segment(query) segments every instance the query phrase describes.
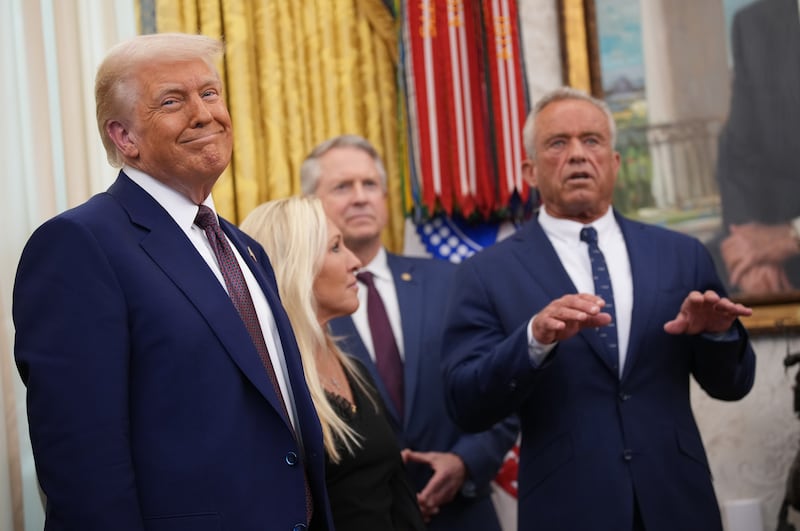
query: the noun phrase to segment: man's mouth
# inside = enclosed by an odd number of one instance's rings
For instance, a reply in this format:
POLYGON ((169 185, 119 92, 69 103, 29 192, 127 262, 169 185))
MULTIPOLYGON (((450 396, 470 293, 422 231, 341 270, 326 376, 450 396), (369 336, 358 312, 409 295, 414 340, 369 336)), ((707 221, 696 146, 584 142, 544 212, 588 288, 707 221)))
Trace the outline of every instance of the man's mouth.
POLYGON ((592 177, 589 173, 583 172, 579 172, 571 174, 567 177, 567 181, 582 180, 587 180, 592 178, 592 177))

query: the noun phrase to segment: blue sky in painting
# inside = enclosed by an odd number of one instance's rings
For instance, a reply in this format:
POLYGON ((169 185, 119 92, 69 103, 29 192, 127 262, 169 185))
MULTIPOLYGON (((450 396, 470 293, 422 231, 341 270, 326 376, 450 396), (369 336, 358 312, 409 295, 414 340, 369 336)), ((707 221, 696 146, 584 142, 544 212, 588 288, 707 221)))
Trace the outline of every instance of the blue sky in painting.
MULTIPOLYGON (((601 63, 605 88, 609 87, 623 77, 637 85, 644 83, 644 74, 641 29, 640 0, 595 0, 597 17, 601 63)), ((723 0, 726 23, 726 36, 730 34, 730 24, 735 11, 754 0, 723 0)))

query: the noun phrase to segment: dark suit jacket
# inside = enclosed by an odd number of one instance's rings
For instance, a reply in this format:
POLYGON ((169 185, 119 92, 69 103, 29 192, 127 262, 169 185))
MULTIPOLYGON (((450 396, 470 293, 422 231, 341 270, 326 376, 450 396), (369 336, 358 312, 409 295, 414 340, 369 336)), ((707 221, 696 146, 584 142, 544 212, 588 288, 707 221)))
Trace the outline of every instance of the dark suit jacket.
MULTIPOLYGON (((405 389, 405 422, 400 426, 396 412, 374 364, 350 317, 336 319, 331 322, 331 328, 335 336, 341 337, 343 350, 361 360, 369 369, 388 410, 401 447, 421 451, 454 452, 462 458, 469 471, 475 496, 467 497, 459 495, 452 503, 445 506, 429 525, 429 529, 457 529, 461 531, 487 531, 499 528, 490 495, 490 482, 496 474, 506 453, 516 439, 517 423, 508 421, 480 434, 466 434, 453 423, 445 408, 440 366, 444 309, 454 269, 453 264, 440 260, 405 257, 387 253, 389 266, 394 278, 402 322, 405 360, 404 367, 405 389)), ((408 464, 413 486, 419 492, 431 476, 428 466, 408 464)))
POLYGON ((220 224, 248 264, 267 297, 277 323, 298 415, 304 453, 298 446, 246 328, 217 278, 177 224, 151 196, 121 172, 116 182, 105 192, 41 225, 24 249, 16 278, 13 314, 16 327, 15 357, 27 390, 28 420, 38 476, 47 499, 46 531, 202 531, 291 530, 306 517, 302 456, 308 460, 307 468, 315 505, 314 529, 332 529, 324 482, 324 453, 318 419, 305 384, 299 354, 288 319, 281 306, 270 263, 261 246, 223 219, 220 224))
MULTIPOLYGON (((734 17, 731 36, 734 75, 730 108, 728 120, 720 136, 717 173, 722 202, 724 231, 731 224, 758 222, 769 224, 785 223, 800 215, 800 158, 800 137, 797 133, 797 125, 800 121, 800 22, 796 0, 760 0, 742 8, 734 17)), ((800 288, 800 256, 787 262, 787 272, 795 287, 800 288)))
POLYGON ((737 400, 746 394, 754 382, 755 358, 743 328, 738 325, 740 340, 716 342, 702 336, 668 335, 662 325, 675 317, 684 298, 693 289, 722 289, 706 249, 694 238, 617 217, 627 245, 633 277, 633 310, 627 359, 621 380, 602 355, 603 346, 595 329, 588 329, 558 344, 539 368, 535 370, 528 354, 527 325, 531 317, 551 301, 576 290, 545 233, 535 218, 509 238, 467 260, 457 271, 446 320, 443 363, 447 403, 457 422, 466 429, 479 430, 516 411, 519 415, 522 432, 519 475, 519 529, 618 531, 631 528, 634 495, 638 501, 647 531, 712 531, 722 529, 705 451, 690 407, 689 380, 691 374, 708 394, 722 400, 737 400))

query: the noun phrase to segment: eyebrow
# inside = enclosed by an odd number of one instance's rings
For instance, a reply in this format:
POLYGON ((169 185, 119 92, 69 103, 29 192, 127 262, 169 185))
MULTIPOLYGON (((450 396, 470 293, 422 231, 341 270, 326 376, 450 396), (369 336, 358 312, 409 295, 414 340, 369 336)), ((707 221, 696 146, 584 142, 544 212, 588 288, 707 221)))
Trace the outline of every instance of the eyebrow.
MULTIPOLYGON (((160 99, 171 93, 175 93, 184 94, 193 91, 194 89, 189 89, 184 85, 177 83, 169 83, 162 86, 156 94, 156 99, 160 99)), ((221 89, 222 85, 220 81, 213 77, 209 77, 199 84, 198 85, 199 90, 201 91, 211 87, 217 89, 221 89)))

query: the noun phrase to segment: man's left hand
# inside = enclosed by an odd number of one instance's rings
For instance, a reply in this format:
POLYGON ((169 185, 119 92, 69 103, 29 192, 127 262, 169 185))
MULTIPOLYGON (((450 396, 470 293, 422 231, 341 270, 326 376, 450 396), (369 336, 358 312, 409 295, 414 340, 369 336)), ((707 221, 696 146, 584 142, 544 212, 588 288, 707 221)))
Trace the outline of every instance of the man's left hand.
POLYGON ((752 309, 741 304, 735 303, 729 299, 721 297, 714 291, 709 290, 704 293, 697 291, 690 292, 683 302, 679 312, 675 318, 664 325, 664 330, 671 334, 684 334, 719 333, 727 331, 732 325, 735 319, 739 317, 752 315, 752 309))
POLYGON ((439 512, 439 507, 453 500, 461 488, 467 476, 466 466, 460 457, 454 453, 432 452, 419 452, 404 448, 402 455, 404 462, 414 462, 426 464, 433 470, 433 475, 423 489, 417 495, 417 500, 426 523, 439 512))

